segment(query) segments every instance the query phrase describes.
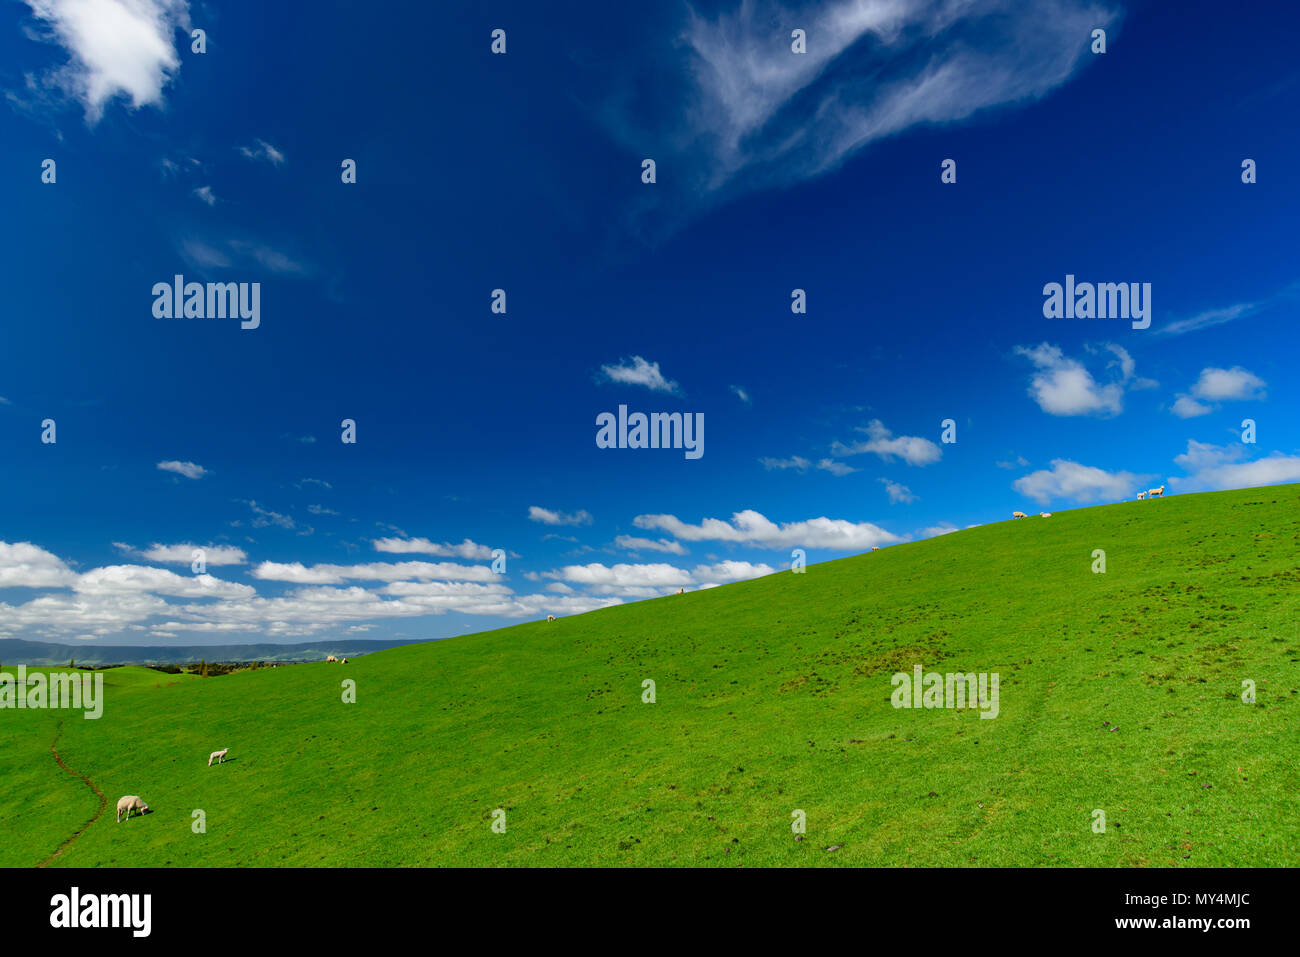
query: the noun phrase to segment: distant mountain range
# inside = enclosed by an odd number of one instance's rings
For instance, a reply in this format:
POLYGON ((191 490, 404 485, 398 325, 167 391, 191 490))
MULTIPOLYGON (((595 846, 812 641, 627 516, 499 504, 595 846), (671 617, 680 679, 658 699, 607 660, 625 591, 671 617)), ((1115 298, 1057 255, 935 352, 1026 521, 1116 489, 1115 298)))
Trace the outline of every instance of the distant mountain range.
POLYGON ((326 641, 296 644, 256 644, 193 646, 118 646, 94 644, 66 644, 39 642, 17 639, 0 639, 0 665, 22 664, 33 666, 65 665, 71 660, 85 666, 172 664, 182 665, 200 662, 277 662, 284 663, 322 660, 328 655, 351 657, 430 640, 378 640, 326 641))

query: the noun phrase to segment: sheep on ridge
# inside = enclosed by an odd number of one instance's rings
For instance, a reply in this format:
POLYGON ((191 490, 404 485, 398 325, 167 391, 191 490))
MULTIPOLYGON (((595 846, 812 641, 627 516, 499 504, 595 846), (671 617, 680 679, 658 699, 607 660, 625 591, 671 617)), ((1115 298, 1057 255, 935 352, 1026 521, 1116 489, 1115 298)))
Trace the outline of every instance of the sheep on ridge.
POLYGON ((1013 519, 1015 519, 1027 517, 1026 513, 1021 512, 1016 510, 1013 514, 1013 519))
POLYGON ((1150 497, 1163 496, 1165 490, 1165 486, 1163 485, 1156 489, 1151 489, 1147 492, 1150 497))
POLYGON ((326 659, 326 663, 335 663, 339 660, 333 655, 329 655, 326 659))
POLYGON ((553 615, 549 615, 548 614, 547 619, 548 622, 552 622, 556 621, 556 617, 553 615))

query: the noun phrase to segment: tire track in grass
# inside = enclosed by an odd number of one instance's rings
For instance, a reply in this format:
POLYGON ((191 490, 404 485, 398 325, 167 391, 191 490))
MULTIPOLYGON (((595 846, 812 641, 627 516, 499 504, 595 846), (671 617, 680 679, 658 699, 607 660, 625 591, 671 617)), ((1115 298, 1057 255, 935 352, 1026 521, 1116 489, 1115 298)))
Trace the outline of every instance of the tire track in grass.
POLYGON ((99 801, 99 807, 91 819, 73 834, 49 857, 38 866, 44 868, 60 855, 91 826, 101 817, 106 809, 106 798, 91 779, 72 770, 63 761, 57 750, 57 743, 62 732, 63 722, 61 718, 57 723, 55 736, 50 749, 55 761, 62 770, 78 778, 95 793, 99 801))

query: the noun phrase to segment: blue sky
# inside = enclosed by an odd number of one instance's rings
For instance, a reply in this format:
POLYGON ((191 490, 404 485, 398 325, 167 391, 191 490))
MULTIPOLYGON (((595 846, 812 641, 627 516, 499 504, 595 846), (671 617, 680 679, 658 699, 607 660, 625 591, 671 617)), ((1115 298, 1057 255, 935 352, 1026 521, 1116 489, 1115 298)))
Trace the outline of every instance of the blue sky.
POLYGON ((6 347, 0 351, 0 636, 142 644, 449 636, 788 569, 796 546, 811 563, 1032 512, 1123 500, 1163 483, 1169 494, 1300 481, 1295 250, 1299 14, 1290 5, 1253 5, 1228 17, 1213 4, 863 2, 661 5, 625 10, 574 3, 408 4, 403 11, 324 1, 307 18, 245 2, 27 0, 7 5, 0 29, 0 179, 3 183, 6 347), (155 318, 153 287, 179 273, 188 281, 260 283, 260 326, 241 330, 238 319, 155 318), (704 455, 692 461, 679 449, 598 449, 595 418, 619 409, 704 415, 704 455), (1151 284, 1151 322, 1044 318, 1044 285, 1077 281, 1151 284), (206 576, 191 569, 193 547, 205 548, 206 576), (1106 53, 1091 53, 1093 29, 1106 29, 1106 53), (342 419, 356 421, 356 443, 340 441, 342 419), (192 52, 190 30, 206 31, 206 53, 192 52), (791 52, 793 29, 806 31, 807 53, 791 52), (342 160, 356 160, 356 183, 341 182, 342 160), (792 313, 792 290, 806 291, 807 313, 792 313), (493 289, 506 291, 506 314, 491 312, 493 289), (493 548, 507 553, 504 575, 490 568, 493 548), (506 30, 506 53, 491 53, 496 28, 506 30), (956 183, 940 182, 947 158, 956 160, 956 183), (642 182, 643 159, 655 159, 655 183, 642 182))

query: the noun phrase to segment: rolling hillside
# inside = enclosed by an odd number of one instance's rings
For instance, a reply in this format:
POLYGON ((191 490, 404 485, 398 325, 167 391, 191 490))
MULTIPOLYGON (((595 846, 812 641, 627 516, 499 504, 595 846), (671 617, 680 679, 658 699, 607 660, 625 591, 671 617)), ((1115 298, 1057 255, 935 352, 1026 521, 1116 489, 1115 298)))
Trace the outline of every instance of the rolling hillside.
POLYGON ((53 866, 501 865, 1296 866, 1300 850, 1300 485, 1124 503, 1009 521, 714 589, 373 654, 343 666, 320 663, 202 680, 128 668, 109 671, 105 715, 95 722, 68 712, 0 711, 0 865, 37 866, 95 816, 100 802, 88 784, 57 766, 50 749, 107 796, 107 810, 54 859, 53 866), (927 671, 1000 673, 1000 715, 983 721, 976 710, 895 709, 890 676, 919 664, 927 671), (125 793, 141 794, 155 813, 116 825, 113 804, 125 793), (232 760, 209 770, 206 755, 225 746, 232 760), (356 704, 341 702, 343 679, 356 680, 356 704), (795 810, 806 812, 806 836, 790 830, 795 810), (206 834, 191 831, 194 810, 206 812, 206 834), (498 807, 506 810, 505 834, 489 827, 498 807), (1106 551, 1106 573, 1093 573, 1094 549, 1106 551), (642 703, 644 679, 655 681, 656 703, 642 703), (1256 704, 1241 701, 1245 679, 1256 683, 1256 704), (1105 810, 1106 833, 1092 831, 1094 809, 1105 810))

